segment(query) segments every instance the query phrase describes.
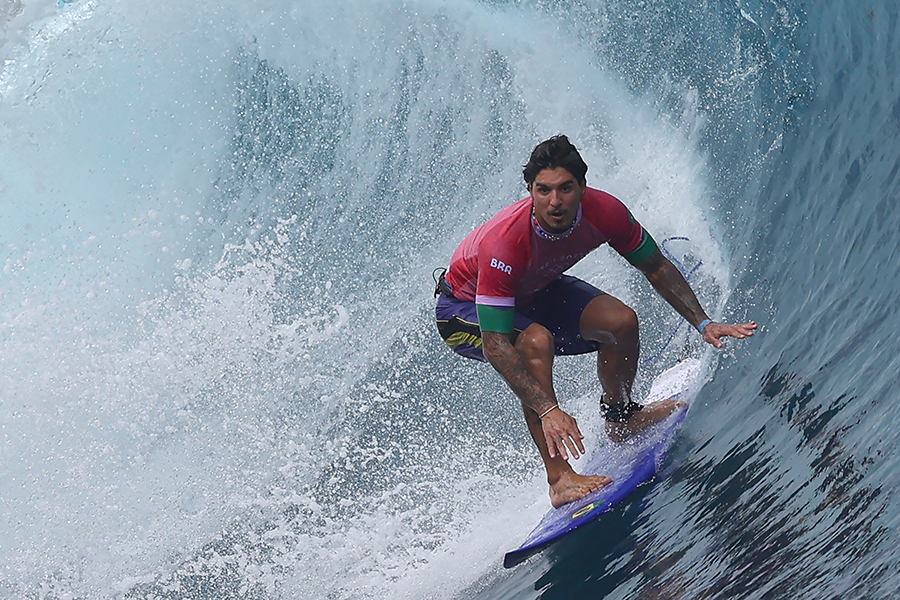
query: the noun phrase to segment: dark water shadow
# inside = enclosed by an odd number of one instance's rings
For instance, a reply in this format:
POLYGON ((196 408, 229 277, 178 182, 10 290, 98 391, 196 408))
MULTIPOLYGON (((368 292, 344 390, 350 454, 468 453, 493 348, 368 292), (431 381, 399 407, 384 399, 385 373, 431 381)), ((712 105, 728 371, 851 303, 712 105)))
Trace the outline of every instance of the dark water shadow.
POLYGON ((759 406, 747 428, 723 449, 712 450, 722 439, 691 440, 679 436, 661 473, 619 507, 551 547, 491 591, 518 589, 501 597, 553 599, 623 597, 653 600, 732 598, 885 598, 883 587, 897 558, 888 546, 893 536, 884 522, 893 493, 866 475, 878 457, 858 456, 845 441, 869 411, 875 410, 881 399, 861 400, 849 394, 834 393, 833 397, 817 392, 817 379, 808 378, 777 363, 761 375, 756 398, 759 406), (677 509, 666 523, 655 518, 650 505, 677 509))
MULTIPOLYGON (((644 581, 638 598, 680 598, 682 590, 690 590, 691 598, 810 598, 885 597, 869 590, 878 588, 885 564, 870 559, 885 543, 890 533, 879 518, 885 514, 889 495, 881 486, 864 481, 872 458, 855 456, 843 443, 847 435, 858 424, 867 410, 849 410, 856 399, 843 393, 829 399, 816 392, 816 383, 776 363, 761 379, 758 398, 777 415, 734 443, 724 456, 687 459, 671 478, 672 485, 683 484, 696 516, 684 525, 684 536, 694 535, 703 548, 702 559, 695 557, 653 575, 653 565, 639 574, 644 581), (785 426, 792 435, 784 435, 785 426)), ((689 547, 689 540, 683 539, 678 545, 689 547)))

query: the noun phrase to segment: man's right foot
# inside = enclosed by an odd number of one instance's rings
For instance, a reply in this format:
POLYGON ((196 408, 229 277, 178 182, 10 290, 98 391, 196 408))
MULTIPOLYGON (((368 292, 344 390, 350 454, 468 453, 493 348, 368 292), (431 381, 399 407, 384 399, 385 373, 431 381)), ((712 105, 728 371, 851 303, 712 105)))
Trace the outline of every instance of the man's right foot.
POLYGON ((558 508, 567 503, 577 500, 606 485, 613 481, 608 477, 597 475, 580 475, 572 471, 567 471, 560 476, 556 481, 550 484, 550 493, 551 503, 554 508, 558 508))
POLYGON ((623 423, 606 421, 606 431, 609 438, 615 442, 622 442, 633 436, 662 421, 672 414, 686 405, 684 401, 676 401, 671 399, 648 405, 633 414, 629 420, 623 423))

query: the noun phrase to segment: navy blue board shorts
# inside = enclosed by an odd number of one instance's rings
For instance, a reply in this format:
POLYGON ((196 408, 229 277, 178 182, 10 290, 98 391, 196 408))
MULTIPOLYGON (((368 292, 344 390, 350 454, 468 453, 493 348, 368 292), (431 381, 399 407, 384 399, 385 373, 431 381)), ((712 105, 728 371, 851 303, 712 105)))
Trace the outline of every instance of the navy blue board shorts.
MULTIPOLYGON (((594 298, 605 293, 601 290, 573 276, 561 275, 536 295, 532 306, 522 311, 516 310, 514 326, 513 344, 517 335, 533 323, 538 323, 548 329, 554 338, 556 355, 574 355, 595 352, 601 347, 599 343, 582 339, 580 335, 580 318, 587 304, 594 298)), ((483 341, 474 301, 460 300, 446 293, 441 293, 436 306, 436 323, 441 336, 454 352, 466 357, 486 362, 482 350, 483 341)))

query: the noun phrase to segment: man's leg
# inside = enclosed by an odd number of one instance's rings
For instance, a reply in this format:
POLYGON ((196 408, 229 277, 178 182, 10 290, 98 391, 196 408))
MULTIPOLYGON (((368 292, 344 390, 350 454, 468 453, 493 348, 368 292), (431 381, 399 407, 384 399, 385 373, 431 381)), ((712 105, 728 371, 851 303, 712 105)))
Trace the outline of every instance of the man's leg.
MULTIPOLYGON (((601 401, 616 412, 631 401, 632 386, 637 372, 639 352, 639 332, 637 316, 631 308, 609 294, 593 298, 585 307, 579 323, 581 335, 584 339, 599 342, 601 346, 598 352, 597 373, 604 392, 601 401)), ((650 405, 635 413, 625 423, 618 423, 608 420, 606 429, 609 437, 615 441, 621 441, 653 424, 664 419, 682 405, 673 401, 664 401, 650 405)))
MULTIPOLYGON (((541 420, 537 414, 523 403, 523 409, 527 425, 534 441, 537 446, 546 469, 552 506, 558 507, 568 502, 574 501, 611 482, 610 478, 603 476, 585 476, 575 473, 567 461, 560 456, 550 458, 543 430, 541 420)), ((515 346, 530 372, 544 390, 553 396, 552 369, 554 354, 554 339, 548 330, 535 322, 518 335, 515 346)))
POLYGON ((601 347, 598 352, 597 373, 604 391, 602 401, 609 406, 627 402, 631 399, 632 386, 636 376, 639 353, 639 333, 637 316, 632 309, 614 297, 605 294, 596 297, 589 302, 582 313, 579 325, 581 335, 584 339, 600 343, 601 347))

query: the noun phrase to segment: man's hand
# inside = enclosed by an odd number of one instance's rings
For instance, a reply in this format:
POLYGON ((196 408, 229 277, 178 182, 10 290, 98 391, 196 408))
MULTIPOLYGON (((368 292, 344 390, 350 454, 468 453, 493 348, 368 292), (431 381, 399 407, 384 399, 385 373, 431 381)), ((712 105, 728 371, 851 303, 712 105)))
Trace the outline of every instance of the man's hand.
POLYGON ((582 441, 584 437, 581 433, 574 418, 559 408, 546 414, 541 421, 550 457, 555 458, 558 454, 565 460, 569 460, 569 454, 576 459, 586 452, 582 441))
MULTIPOLYGON (((637 266, 645 275, 654 288, 671 306, 689 322, 696 325, 705 322, 707 317, 690 286, 678 269, 656 249, 651 256, 637 266)), ((704 327, 702 335, 703 339, 718 349, 724 347, 721 338, 730 337, 741 339, 752 336, 758 324, 752 322, 734 325, 722 323, 710 322, 704 327)))
POLYGON ((723 348, 723 343, 720 338, 725 337, 732 337, 742 339, 753 335, 758 326, 754 321, 742 324, 731 324, 711 322, 703 329, 703 340, 711 344, 718 349, 723 348))

